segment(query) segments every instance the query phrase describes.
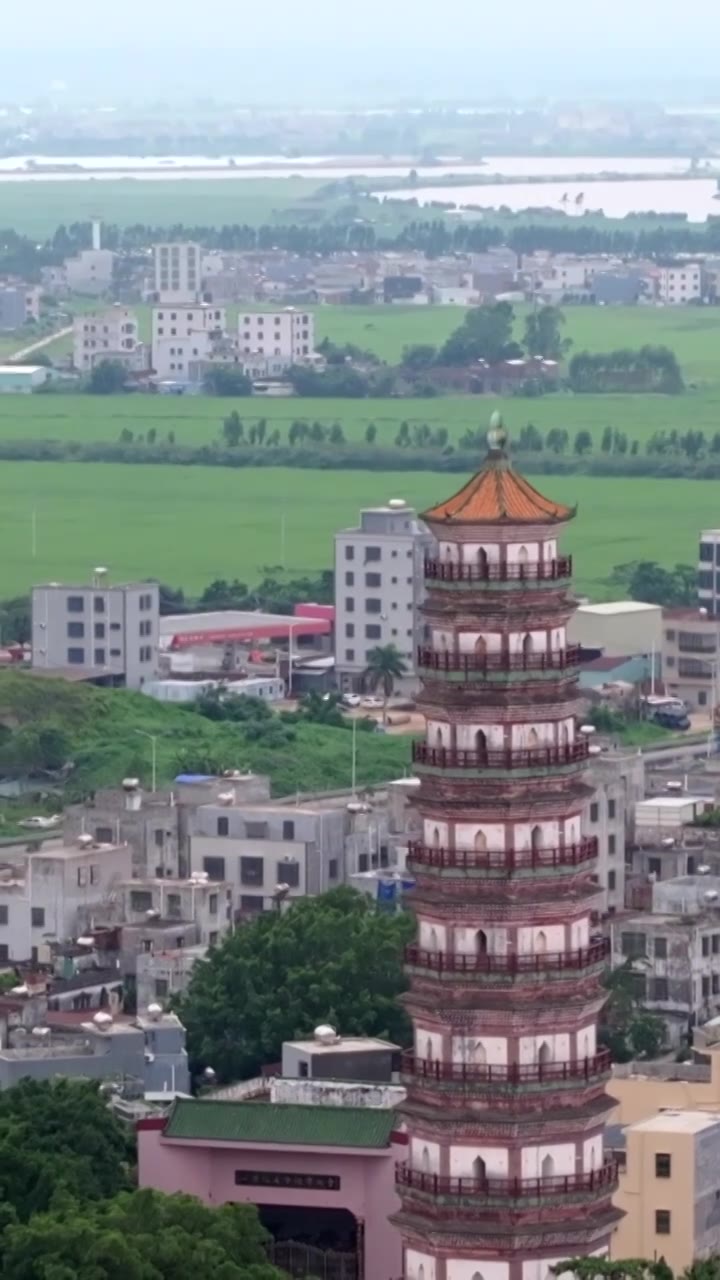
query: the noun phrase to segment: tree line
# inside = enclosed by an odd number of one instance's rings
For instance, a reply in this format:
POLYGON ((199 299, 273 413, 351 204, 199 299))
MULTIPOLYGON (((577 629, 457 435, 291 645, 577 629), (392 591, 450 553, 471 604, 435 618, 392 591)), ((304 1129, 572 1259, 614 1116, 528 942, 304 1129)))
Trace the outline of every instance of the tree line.
MULTIPOLYGON (((108 222, 103 229, 104 246, 130 255, 120 267, 121 278, 132 266, 134 254, 139 266, 149 245, 167 240, 196 241, 208 249, 239 251, 280 249, 298 253, 327 255, 350 250, 416 250, 431 258, 453 253, 483 252, 494 247, 506 246, 523 255, 538 250, 578 254, 605 254, 654 258, 683 253, 712 253, 720 249, 720 218, 709 218, 705 223, 691 224, 684 217, 664 218, 661 226, 648 227, 648 215, 629 216, 621 220, 601 219, 570 219, 563 215, 535 220, 528 213, 486 212, 482 222, 463 222, 439 217, 414 219, 395 234, 379 231, 361 216, 362 206, 352 200, 331 219, 311 224, 296 222, 255 226, 243 223, 214 226, 178 223, 164 226, 138 223, 124 228, 108 222)), ((42 243, 11 228, 0 228, 0 273, 17 274, 28 280, 39 280, 42 267, 57 265, 93 243, 90 221, 59 225, 42 243)))

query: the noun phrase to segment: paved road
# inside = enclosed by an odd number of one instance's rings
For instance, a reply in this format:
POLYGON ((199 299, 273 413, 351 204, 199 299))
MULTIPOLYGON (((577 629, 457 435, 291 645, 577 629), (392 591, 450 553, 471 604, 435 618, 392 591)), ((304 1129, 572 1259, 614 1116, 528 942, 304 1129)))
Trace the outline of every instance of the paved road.
POLYGON ((7 359, 14 360, 24 359, 33 352, 38 351, 49 345, 57 339, 72 334, 73 330, 73 326, 68 326, 49 335, 13 353, 7 359))

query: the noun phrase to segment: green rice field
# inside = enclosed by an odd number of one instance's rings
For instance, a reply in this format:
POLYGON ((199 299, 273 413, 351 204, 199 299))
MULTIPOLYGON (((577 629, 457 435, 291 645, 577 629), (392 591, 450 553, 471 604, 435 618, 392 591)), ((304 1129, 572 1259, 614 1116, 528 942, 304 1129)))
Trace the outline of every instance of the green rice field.
MULTIPOLYGON (((281 565, 296 573, 332 566, 332 536, 337 529, 355 522, 359 508, 401 496, 420 509, 459 488, 463 477, 420 473, 319 472, 274 468, 250 470, 86 464, 10 463, 0 467, 0 599, 25 590, 35 581, 86 578, 96 564, 106 565, 116 580, 154 576, 192 591, 216 577, 236 577, 252 584, 267 566, 281 565), (33 556, 33 511, 35 515, 36 543, 33 556)), ((720 525, 720 488, 712 482, 545 476, 537 482, 547 494, 580 507, 563 541, 575 555, 577 589, 601 599, 610 593, 605 581, 615 565, 643 557, 670 564, 695 560, 699 528, 720 525)))

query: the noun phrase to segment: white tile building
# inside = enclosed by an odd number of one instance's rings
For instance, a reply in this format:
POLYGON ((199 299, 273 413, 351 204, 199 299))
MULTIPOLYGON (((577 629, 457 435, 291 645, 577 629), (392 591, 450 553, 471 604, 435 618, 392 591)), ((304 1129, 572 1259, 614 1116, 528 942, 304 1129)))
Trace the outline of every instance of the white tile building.
POLYGON ((313 355, 315 341, 313 313, 289 307, 279 312, 261 312, 241 311, 238 317, 238 348, 240 356, 280 357, 288 364, 299 363, 313 355))
POLYGON ((659 301, 669 305, 681 305, 702 298, 702 275, 701 264, 697 262, 678 262, 659 266, 657 284, 659 301))
POLYGON ((154 277, 155 291, 158 301, 164 303, 190 304, 198 301, 201 288, 201 273, 202 251, 199 245, 192 243, 161 243, 154 246, 154 277))
POLYGON ((89 312, 75 317, 73 324, 73 365, 80 372, 88 372, 102 360, 120 361, 127 369, 139 371, 145 366, 146 350, 140 339, 137 316, 132 310, 118 304, 105 310, 89 312))
POLYGON ((152 366, 157 378, 184 381, 190 380, 191 366, 208 358, 212 352, 213 344, 224 335, 226 326, 226 309, 222 307, 199 303, 187 305, 161 305, 152 309, 152 366))

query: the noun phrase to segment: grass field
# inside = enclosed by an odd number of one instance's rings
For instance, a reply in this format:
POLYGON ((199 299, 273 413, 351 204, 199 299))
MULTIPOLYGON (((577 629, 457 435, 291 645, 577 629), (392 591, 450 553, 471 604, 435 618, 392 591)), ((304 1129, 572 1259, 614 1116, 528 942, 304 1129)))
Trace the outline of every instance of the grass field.
MULTIPOLYGON (((11 463, 0 469, 0 535, 3 551, 0 567, 0 598, 26 590, 33 581, 87 578, 94 565, 108 565, 114 579, 157 577, 192 590, 217 577, 238 577, 250 583, 259 579, 265 566, 281 564, 283 553, 281 526, 284 516, 286 568, 299 573, 331 566, 333 532, 356 521, 359 508, 399 496, 421 508, 458 488, 462 477, 416 473, 320 472, 279 469, 232 471, 222 469, 81 464, 11 463), (31 512, 36 511, 36 556, 32 555, 31 512)), ((553 497, 579 504, 579 513, 564 539, 568 549, 576 554, 577 587, 597 597, 608 596, 604 581, 616 564, 643 557, 670 564, 695 561, 698 529, 718 525, 718 486, 712 482, 543 477, 539 486, 553 497)))

